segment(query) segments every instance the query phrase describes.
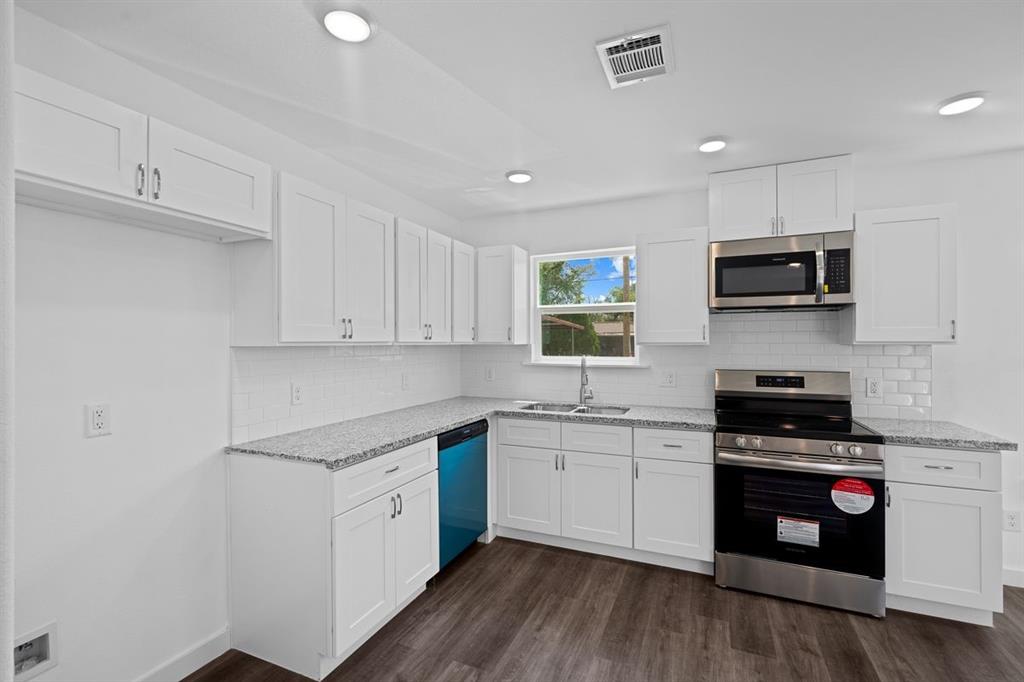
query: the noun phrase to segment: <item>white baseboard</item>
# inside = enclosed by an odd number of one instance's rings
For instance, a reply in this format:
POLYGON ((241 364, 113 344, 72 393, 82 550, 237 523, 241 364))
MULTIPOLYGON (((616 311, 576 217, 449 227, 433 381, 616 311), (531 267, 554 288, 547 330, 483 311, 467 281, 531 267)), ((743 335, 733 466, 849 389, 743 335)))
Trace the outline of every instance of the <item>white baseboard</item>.
POLYGON ((497 531, 498 536, 595 554, 709 575, 714 575, 714 562, 679 557, 591 542, 498 526, 497 531))
POLYGON ((177 682, 203 666, 227 651, 230 647, 228 626, 220 630, 158 665, 146 673, 138 677, 135 682, 177 682))
POLYGON ((1024 588, 1024 569, 1003 568, 1003 583, 1008 586, 1024 588))

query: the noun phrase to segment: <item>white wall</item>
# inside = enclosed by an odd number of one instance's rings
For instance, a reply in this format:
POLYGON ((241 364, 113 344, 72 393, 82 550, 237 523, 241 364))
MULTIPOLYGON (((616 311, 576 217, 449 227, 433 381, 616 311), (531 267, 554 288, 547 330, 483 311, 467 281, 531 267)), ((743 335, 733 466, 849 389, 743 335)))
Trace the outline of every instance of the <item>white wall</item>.
MULTIPOLYGON (((933 346, 932 416, 984 430, 1021 443, 1024 432, 1024 354, 1022 254, 1024 222, 1024 151, 1019 150, 911 165, 855 169, 855 208, 860 209, 952 202, 959 206, 959 301, 958 344, 933 346)), ((493 217, 463 224, 459 238, 475 245, 519 244, 534 254, 628 245, 635 233, 707 224, 707 192, 700 191, 538 212, 493 217)), ((680 372, 679 400, 667 404, 702 405, 708 402, 707 372, 729 355, 716 352, 716 333, 730 317, 713 316, 711 349, 684 348, 657 351, 649 356, 653 367, 649 376, 659 376, 661 368, 677 368, 680 372)), ((482 347, 463 350, 463 383, 473 392, 482 392, 482 363, 492 361, 516 364, 527 357, 522 350, 496 351, 482 347)), ((573 382, 571 371, 529 367, 514 388, 524 397, 566 395, 559 382, 573 382)), ((1020 452, 1004 456, 1004 504, 1009 508, 1024 508, 1024 479, 1020 452)), ((594 374, 608 397, 635 393, 631 370, 598 370, 594 374)), ((1004 556, 1007 568, 1024 571, 1024 533, 1005 533, 1004 556)), ((649 389, 647 393, 663 397, 666 391, 649 389)))

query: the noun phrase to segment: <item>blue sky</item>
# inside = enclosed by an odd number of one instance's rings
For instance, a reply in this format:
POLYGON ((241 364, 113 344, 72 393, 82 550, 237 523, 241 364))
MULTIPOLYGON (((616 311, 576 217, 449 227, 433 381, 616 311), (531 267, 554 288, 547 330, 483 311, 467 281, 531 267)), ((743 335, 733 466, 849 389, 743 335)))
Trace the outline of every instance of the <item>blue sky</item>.
MULTIPOLYGON (((594 266, 594 273, 584 288, 584 294, 589 302, 600 302, 607 294, 610 289, 622 285, 622 266, 621 257, 614 259, 605 256, 605 258, 583 259, 570 260, 567 264, 569 267, 582 265, 588 262, 594 266)), ((631 282, 636 283, 635 259, 632 259, 630 265, 631 282)))

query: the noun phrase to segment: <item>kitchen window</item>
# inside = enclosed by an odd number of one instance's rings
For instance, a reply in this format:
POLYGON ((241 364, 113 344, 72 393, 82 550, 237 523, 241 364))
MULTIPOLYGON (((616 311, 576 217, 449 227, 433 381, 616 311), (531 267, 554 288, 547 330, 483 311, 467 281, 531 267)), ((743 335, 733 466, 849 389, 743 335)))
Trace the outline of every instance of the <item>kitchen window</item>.
POLYGON ((532 257, 533 308, 532 333, 533 362, 556 364, 572 363, 584 354, 593 365, 636 365, 635 314, 637 296, 635 251, 631 246, 593 251, 542 255, 532 257))

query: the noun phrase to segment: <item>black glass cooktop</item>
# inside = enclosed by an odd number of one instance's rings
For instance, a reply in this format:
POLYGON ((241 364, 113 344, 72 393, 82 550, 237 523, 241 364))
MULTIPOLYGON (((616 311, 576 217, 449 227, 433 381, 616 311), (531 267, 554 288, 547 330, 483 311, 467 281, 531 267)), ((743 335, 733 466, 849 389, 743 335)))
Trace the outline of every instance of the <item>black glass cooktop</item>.
POLYGON ((716 401, 716 431, 752 435, 852 441, 883 444, 882 436, 852 418, 850 403, 841 401, 790 400, 719 397, 716 401))

